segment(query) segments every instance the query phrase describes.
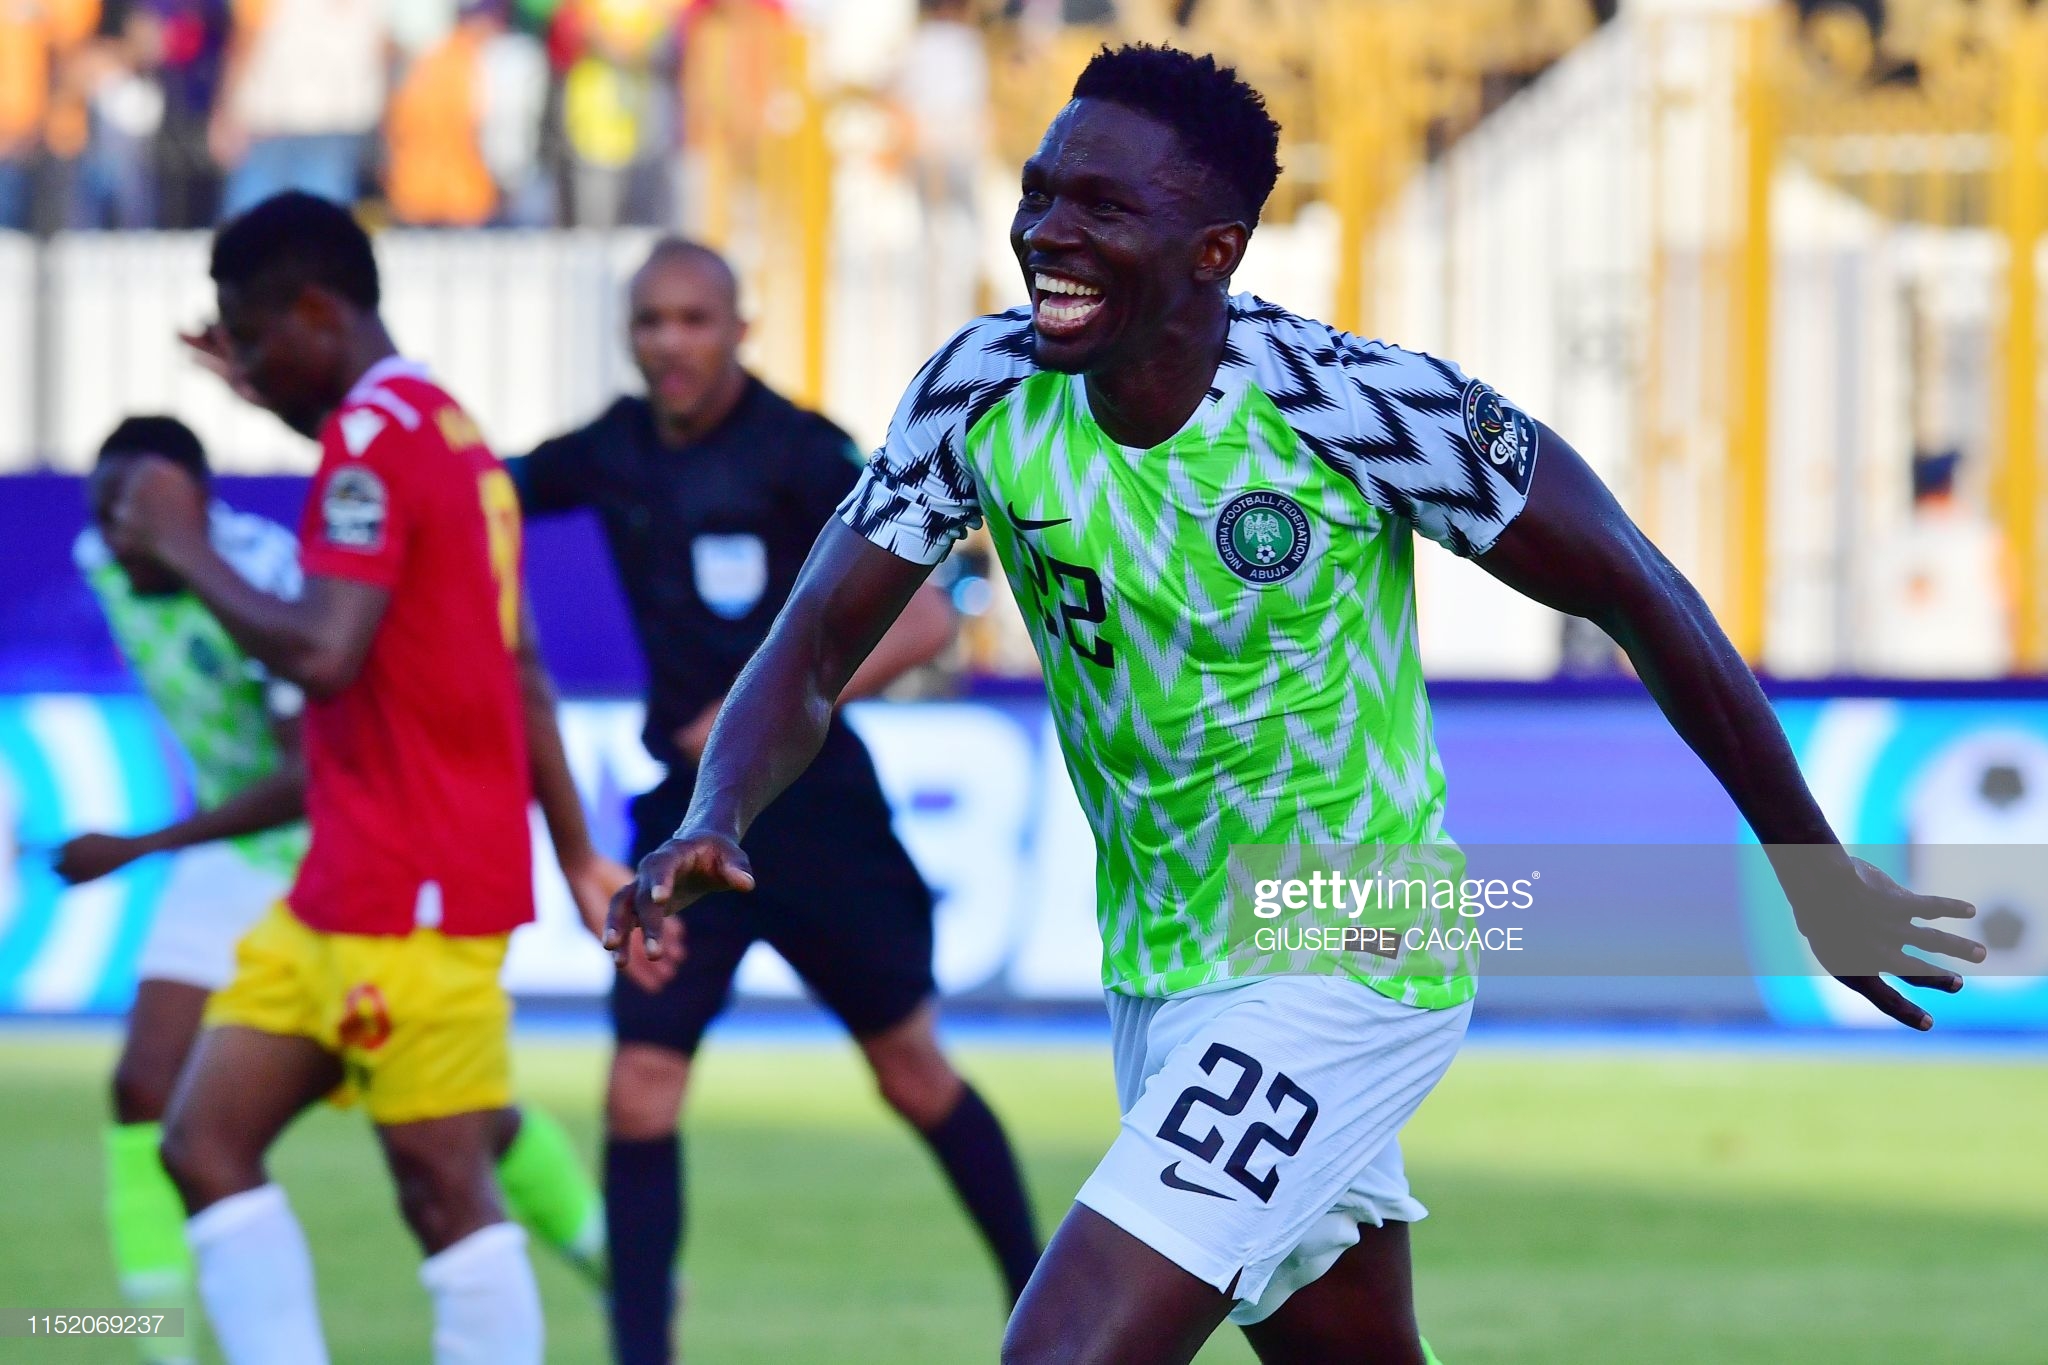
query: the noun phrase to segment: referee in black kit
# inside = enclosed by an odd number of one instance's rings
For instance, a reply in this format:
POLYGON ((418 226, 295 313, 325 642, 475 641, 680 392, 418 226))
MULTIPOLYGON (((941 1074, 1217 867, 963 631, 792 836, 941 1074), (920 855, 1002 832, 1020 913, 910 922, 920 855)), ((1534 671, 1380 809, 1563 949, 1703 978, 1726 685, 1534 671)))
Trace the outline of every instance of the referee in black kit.
MULTIPOLYGON (((740 957, 757 938, 771 943, 859 1043, 885 1100, 925 1138, 998 1261, 1013 1301, 1028 1279, 1040 1249, 1014 1158, 998 1119, 941 1054, 934 1029, 931 896, 891 828, 889 812, 864 745, 836 714, 816 762, 751 827, 744 844, 758 880, 753 893, 709 896, 684 912, 684 951, 649 960, 637 944, 610 997, 617 1045, 607 1086, 605 1188, 612 1266, 612 1327, 618 1365, 671 1360, 675 1270, 683 1224, 679 1119, 694 1053, 707 1026, 725 1005, 740 957)), ((620 398, 597 420, 508 463, 530 517, 590 507, 599 516, 651 677, 644 742, 669 776, 632 804, 634 864, 676 829, 691 799, 697 763, 726 690, 766 636, 817 536, 859 475, 859 455, 848 436, 823 417, 795 406, 742 369, 736 277, 710 248, 670 238, 657 244, 630 284, 630 345, 648 396, 620 398)), ((871 693, 939 652, 954 628, 949 604, 928 586, 853 678, 843 700, 871 693)))

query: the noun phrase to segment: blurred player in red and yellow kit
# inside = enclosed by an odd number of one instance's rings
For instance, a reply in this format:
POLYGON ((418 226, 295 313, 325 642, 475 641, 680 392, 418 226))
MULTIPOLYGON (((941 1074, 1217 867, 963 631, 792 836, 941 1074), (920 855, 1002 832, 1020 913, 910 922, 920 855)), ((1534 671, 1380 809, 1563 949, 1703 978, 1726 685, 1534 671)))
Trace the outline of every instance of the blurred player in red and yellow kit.
POLYGON ((289 897, 240 942, 234 980, 209 1003, 204 1032, 166 1118, 164 1159, 185 1200, 201 1295, 230 1365, 312 1365, 326 1360, 304 1237, 263 1165, 268 1146, 299 1111, 338 1090, 363 1104, 376 1125, 404 1214, 427 1255, 420 1274, 434 1301, 437 1365, 537 1365, 542 1355, 541 1310, 521 1231, 507 1220, 492 1167, 510 1122, 509 1001, 498 981, 510 931, 533 917, 527 801, 537 794, 578 902, 605 898, 628 874, 591 850, 522 608, 519 506, 510 481, 463 410, 418 367, 399 358, 379 318, 376 269, 367 237, 344 210, 306 195, 268 199, 219 231, 211 261, 222 321, 202 345, 238 390, 323 446, 302 527, 303 597, 292 603, 252 588, 207 546, 202 515, 168 464, 137 472, 112 520, 123 549, 153 557, 181 576, 249 655, 308 692, 304 731, 312 844, 289 897))
POLYGON ((496 942, 533 917, 526 810, 528 779, 520 682, 513 659, 520 628, 520 526, 516 491, 470 419, 418 366, 393 355, 371 366, 321 431, 322 462, 310 492, 300 531, 304 574, 361 584, 390 598, 355 683, 309 708, 305 724, 309 768, 308 813, 317 834, 289 898, 294 917, 312 930, 355 935, 408 935, 417 930, 496 942))

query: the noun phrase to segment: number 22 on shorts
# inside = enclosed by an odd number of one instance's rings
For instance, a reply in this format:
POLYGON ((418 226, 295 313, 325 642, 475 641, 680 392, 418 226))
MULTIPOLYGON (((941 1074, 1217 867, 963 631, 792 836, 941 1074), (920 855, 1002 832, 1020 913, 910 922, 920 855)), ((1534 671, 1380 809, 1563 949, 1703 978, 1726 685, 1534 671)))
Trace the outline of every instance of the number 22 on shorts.
MULTIPOLYGON (((1203 1162, 1213 1163, 1226 1142, 1219 1128, 1212 1126, 1204 1136, 1193 1136, 1182 1126, 1199 1105, 1229 1119, 1243 1113, 1258 1089, 1265 1068, 1250 1055, 1220 1042, 1209 1047, 1198 1066, 1213 1077, 1221 1064, 1237 1067, 1237 1075, 1228 1094, 1202 1086, 1190 1086, 1176 1100, 1158 1131, 1159 1137, 1189 1152, 1203 1162)), ((1278 1161, 1263 1173, 1252 1172, 1250 1164, 1262 1147, 1271 1146, 1282 1158, 1298 1154, 1319 1113, 1319 1103, 1288 1076, 1276 1071, 1263 1099, 1275 1119, 1292 1104, 1300 1107, 1288 1132, 1261 1121, 1250 1123, 1224 1163, 1223 1172, 1264 1203, 1270 1202, 1280 1180, 1278 1161)), ((1190 1186, 1175 1177, 1171 1166, 1160 1177, 1170 1187, 1217 1195, 1216 1191, 1190 1186)))

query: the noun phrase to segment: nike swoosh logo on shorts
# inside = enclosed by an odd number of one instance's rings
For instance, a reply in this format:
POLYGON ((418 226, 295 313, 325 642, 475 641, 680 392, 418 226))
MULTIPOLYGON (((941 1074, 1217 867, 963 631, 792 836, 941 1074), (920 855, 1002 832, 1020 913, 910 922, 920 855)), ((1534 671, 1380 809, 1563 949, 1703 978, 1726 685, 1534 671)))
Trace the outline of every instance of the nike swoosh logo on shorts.
POLYGON ((1066 524, 1071 521, 1070 517, 1041 520, 1026 518, 1016 513, 1013 506, 1006 504, 1006 511, 1015 528, 1021 531, 1028 530, 1040 530, 1066 524))
POLYGON ((1169 1188, 1202 1194, 1234 1203, 1234 1196, 1187 1181, 1177 1173, 1178 1161, 1174 1161, 1159 1173, 1160 1182, 1169 1188))

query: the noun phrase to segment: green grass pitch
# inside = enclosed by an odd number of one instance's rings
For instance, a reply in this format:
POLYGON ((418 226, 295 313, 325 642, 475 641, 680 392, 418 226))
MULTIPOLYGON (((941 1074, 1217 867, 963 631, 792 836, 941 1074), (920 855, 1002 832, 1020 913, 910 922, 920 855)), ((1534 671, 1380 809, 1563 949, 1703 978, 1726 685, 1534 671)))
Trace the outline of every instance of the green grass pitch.
MULTIPOLYGON (((1425 1330, 1449 1365, 1882 1365, 2043 1365, 2048 1348, 2048 1072, 2036 1063, 1476 1049, 1461 1059, 1406 1134, 1410 1179, 1436 1215, 1416 1231, 1418 1295, 1425 1330)), ((713 1042, 703 1060, 689 1123, 690 1210, 686 1344, 693 1365, 806 1362, 852 1365, 994 1361, 1003 1315, 995 1276, 922 1149, 883 1112, 845 1046, 713 1042)), ((114 1303, 99 1223, 99 1134, 110 1045, 96 1040, 0 1034, 0 1307, 85 1308, 114 1303)), ((289 1133, 275 1162, 313 1244, 328 1334, 336 1362, 419 1362, 427 1356, 428 1312, 412 1249, 359 1118, 323 1110, 289 1133)), ((1060 1215, 1115 1127, 1105 1050, 1063 1046, 968 1049, 961 1060, 1013 1128, 1047 1227, 1060 1215)), ((518 1050, 523 1096, 553 1107, 591 1151, 604 1052, 597 1044, 528 1037, 518 1050)), ((569 1272, 539 1255, 553 1363, 604 1359, 598 1308, 569 1272)), ((5 1362, 131 1362, 126 1343, 0 1341, 5 1362)), ((1208 1365, 1252 1360, 1228 1328, 1201 1358, 1208 1365)))

